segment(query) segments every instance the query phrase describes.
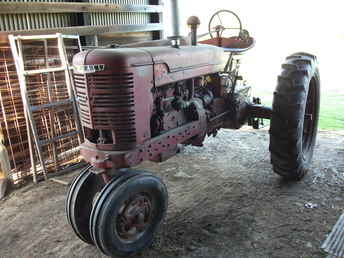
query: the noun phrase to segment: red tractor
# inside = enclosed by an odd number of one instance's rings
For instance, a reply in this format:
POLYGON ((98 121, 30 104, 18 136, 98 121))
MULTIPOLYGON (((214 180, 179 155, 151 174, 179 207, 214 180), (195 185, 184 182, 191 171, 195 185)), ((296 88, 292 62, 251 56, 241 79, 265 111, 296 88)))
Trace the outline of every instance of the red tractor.
POLYGON ((197 43, 197 26, 199 22, 198 17, 190 17, 188 23, 192 30, 190 44, 183 38, 175 37, 169 40, 134 44, 118 47, 100 48, 81 52, 74 56, 74 88, 78 103, 81 120, 85 135, 85 141, 81 146, 81 155, 90 164, 73 182, 68 193, 66 204, 67 217, 73 229, 80 239, 90 244, 94 244, 106 255, 129 255, 141 250, 152 242, 154 233, 165 216, 167 208, 167 188, 158 177, 145 171, 129 169, 146 160, 161 162, 177 154, 179 144, 201 146, 206 136, 215 136, 221 128, 238 129, 246 123, 258 129, 262 119, 270 119, 270 147, 272 168, 276 173, 289 180, 300 180, 306 173, 311 161, 316 138, 319 111, 320 83, 316 57, 306 53, 296 53, 286 58, 274 94, 272 108, 264 107, 259 99, 250 97, 250 86, 246 84, 239 72, 240 54, 254 46, 254 40, 242 26, 239 17, 231 11, 223 10, 214 14, 209 24, 209 39, 197 43), (221 24, 224 15, 231 15, 239 25, 221 24), (235 36, 225 37, 224 32, 228 30, 236 31, 235 36))

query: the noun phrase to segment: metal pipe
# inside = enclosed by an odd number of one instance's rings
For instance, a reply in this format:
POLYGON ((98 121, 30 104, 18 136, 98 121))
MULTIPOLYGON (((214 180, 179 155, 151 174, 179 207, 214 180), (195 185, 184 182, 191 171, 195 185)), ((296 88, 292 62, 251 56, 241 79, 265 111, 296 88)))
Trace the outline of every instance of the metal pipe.
POLYGON ((264 106, 260 104, 249 104, 248 107, 248 113, 250 117, 255 118, 271 119, 272 113, 272 108, 270 107, 264 106))
POLYGON ((171 5, 172 17, 172 21, 173 29, 172 27, 173 37, 180 37, 180 30, 179 15, 179 11, 178 0, 171 0, 171 5))

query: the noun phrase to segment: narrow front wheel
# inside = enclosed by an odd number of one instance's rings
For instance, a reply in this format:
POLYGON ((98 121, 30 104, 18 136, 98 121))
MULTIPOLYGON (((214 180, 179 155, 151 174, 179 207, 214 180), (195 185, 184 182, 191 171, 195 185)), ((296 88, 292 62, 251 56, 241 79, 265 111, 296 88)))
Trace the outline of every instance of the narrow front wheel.
POLYGON ((77 236, 83 241, 89 244, 94 244, 90 234, 89 229, 89 220, 93 204, 95 198, 97 193, 101 191, 102 187, 104 186, 104 182, 98 177, 94 174, 90 172, 91 165, 81 171, 81 172, 73 181, 68 191, 65 206, 66 213, 68 221, 77 236))
POLYGON ((125 256, 136 253, 151 244, 154 234, 165 215, 167 208, 167 191, 166 187, 159 178, 150 174, 144 173, 133 176, 124 176, 110 183, 107 187, 100 195, 93 209, 91 217, 91 225, 90 230, 97 246, 103 253, 110 256, 117 255, 125 256))

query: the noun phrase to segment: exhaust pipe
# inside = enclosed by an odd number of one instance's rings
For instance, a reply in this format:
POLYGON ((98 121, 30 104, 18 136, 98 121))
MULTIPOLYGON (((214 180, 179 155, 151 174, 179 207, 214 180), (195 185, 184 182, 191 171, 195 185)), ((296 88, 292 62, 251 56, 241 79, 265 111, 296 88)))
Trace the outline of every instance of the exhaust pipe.
POLYGON ((181 39, 180 32, 179 13, 179 9, 178 0, 170 0, 171 2, 172 21, 172 30, 173 36, 167 38, 170 40, 171 40, 172 46, 172 47, 179 48, 180 44, 180 37, 181 39))
POLYGON ((179 5, 178 0, 171 0, 171 7, 172 15, 173 37, 180 37, 180 31, 179 14, 179 5))

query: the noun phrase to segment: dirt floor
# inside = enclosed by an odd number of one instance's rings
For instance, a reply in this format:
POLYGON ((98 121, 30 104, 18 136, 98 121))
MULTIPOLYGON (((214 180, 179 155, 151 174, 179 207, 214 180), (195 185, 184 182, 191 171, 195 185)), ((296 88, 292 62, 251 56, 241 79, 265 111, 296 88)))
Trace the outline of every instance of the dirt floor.
MULTIPOLYGON (((169 195, 169 208, 167 216, 152 246, 143 251, 138 257, 284 257, 302 257, 306 258, 326 257, 319 247, 343 211, 344 201, 344 132, 320 132, 318 139, 312 169, 303 181, 296 183, 285 182, 272 172, 268 149, 268 134, 267 130, 257 131, 246 130, 240 131, 225 130, 220 132, 216 138, 208 138, 203 148, 187 147, 177 156, 163 163, 145 163, 140 166, 161 176, 168 187, 169 195), (314 208, 305 208, 306 203, 318 205, 314 208)), ((74 234, 65 217, 64 202, 68 187, 50 181, 34 185, 30 184, 12 193, 4 200, 0 202, 0 257, 103 257, 97 249, 80 241, 74 234)), ((78 173, 76 172, 58 178, 68 181, 78 173)))

